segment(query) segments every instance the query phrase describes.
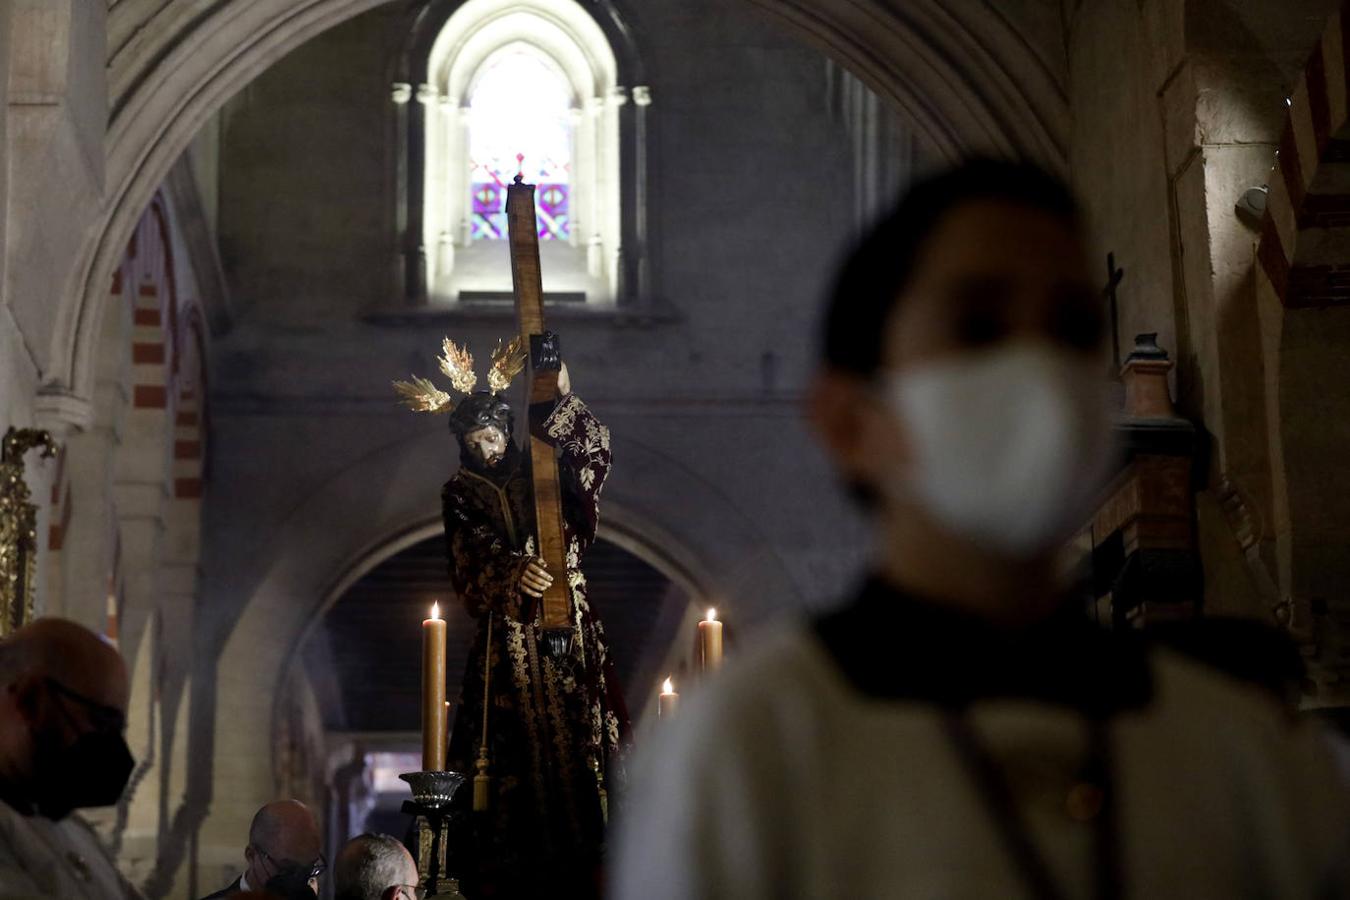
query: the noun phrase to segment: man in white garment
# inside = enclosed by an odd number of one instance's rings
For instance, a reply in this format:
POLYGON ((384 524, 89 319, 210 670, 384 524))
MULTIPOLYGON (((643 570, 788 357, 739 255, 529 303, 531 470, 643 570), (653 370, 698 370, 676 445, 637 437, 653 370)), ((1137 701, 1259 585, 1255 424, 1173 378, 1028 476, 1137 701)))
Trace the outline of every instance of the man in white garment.
POLYGON ((811 391, 809 416, 840 473, 872 512, 876 545, 871 576, 839 610, 759 641, 654 736, 637 768, 612 881, 618 900, 802 898, 1194 898, 1350 896, 1350 826, 1346 790, 1319 735, 1304 730, 1259 690, 1124 634, 1093 630, 1065 601, 1057 575, 1057 549, 1088 515, 1110 458, 1102 302, 1089 276, 1077 206, 1060 182, 1026 165, 976 161, 918 184, 845 263, 827 316, 823 367, 811 391))
POLYGON ((62 900, 105 900, 140 897, 122 877, 90 828, 71 813, 76 809, 112 805, 118 801, 134 764, 123 737, 129 690, 126 669, 115 648, 82 626, 61 619, 39 619, 0 642, 0 900, 55 898, 62 900))

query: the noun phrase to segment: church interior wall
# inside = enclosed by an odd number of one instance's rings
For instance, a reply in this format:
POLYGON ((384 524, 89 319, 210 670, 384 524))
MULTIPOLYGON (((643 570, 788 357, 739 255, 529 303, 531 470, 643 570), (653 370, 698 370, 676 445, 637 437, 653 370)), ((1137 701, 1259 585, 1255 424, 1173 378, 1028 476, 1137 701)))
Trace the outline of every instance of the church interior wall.
MULTIPOLYGON (((23 343, 23 337, 10 306, 8 293, 0 290, 0 423, 27 423, 30 412, 30 398, 34 392, 37 372, 23 343)), ((3 69, 6 88, 6 102, 0 105, 0 148, 4 148, 3 163, 0 167, 0 209, 8 210, 8 136, 9 105, 7 97, 10 20, 10 8, 0 6, 0 55, 6 62, 3 69)), ((0 246, 7 246, 7 214, 0 216, 0 246)), ((0 253, 0 286, 4 283, 7 270, 7 253, 0 253)))
MULTIPOLYGON (((127 862, 162 895, 209 887, 237 863, 248 819, 292 764, 275 756, 274 704, 296 638, 347 561, 399 530, 435 518, 439 483, 455 463, 443 424, 396 410, 387 383, 410 370, 429 375, 442 331, 468 339, 481 358, 511 321, 447 316, 416 326, 370 326, 361 315, 395 297, 388 53, 398 45, 397 15, 379 8, 304 45, 246 88, 200 134, 189 154, 206 224, 218 237, 237 319, 212 349, 213 460, 203 533, 206 578, 199 585, 191 513, 162 497, 144 508, 142 540, 121 545, 140 606, 123 639, 137 672, 136 730, 155 763, 121 815, 127 862), (151 665, 168 674, 158 705, 148 701, 151 665), (186 845, 199 835, 195 872, 186 845)), ((662 247, 657 317, 561 320, 579 391, 614 428, 617 465, 609 498, 620 513, 667 535, 716 578, 715 591, 745 599, 734 614, 753 622, 786 605, 804 609, 838 591, 863 562, 858 529, 801 424, 797 399, 812 362, 814 317, 833 258, 857 228, 851 144, 826 100, 826 59, 772 19, 714 4, 660 1, 634 10, 652 88, 653 185, 662 247)), ((1015 3, 1000 11, 1023 49, 992 41, 995 55, 1038 70, 1031 93, 1068 96, 1061 122, 1049 103, 1027 145, 1051 149, 1062 125, 1074 183, 1086 198, 1099 243, 1128 273, 1120 289, 1122 353, 1135 332, 1153 331, 1178 361, 1179 405, 1212 436, 1212 462, 1196 504, 1209 610, 1266 617, 1272 588, 1323 595, 1350 572, 1342 541, 1350 484, 1325 476, 1350 440, 1336 385, 1346 367, 1350 328, 1342 309, 1276 317, 1251 274, 1256 233, 1232 209, 1239 192, 1265 179, 1291 89, 1333 2, 1274 3, 1256 20, 1226 2, 1082 3, 1015 3), (1278 522, 1304 524, 1320 538, 1278 548, 1278 522), (1255 565, 1234 535, 1244 517, 1262 531, 1255 565), (1299 449, 1286 464, 1271 441, 1277 430, 1299 449)), ((0 6, 8 102, 0 110, 3 296, 0 300, 0 426, 56 423, 38 401, 59 312, 80 289, 73 260, 110 188, 105 182, 105 123, 146 72, 139 65, 190 19, 182 3, 149 31, 131 17, 168 14, 154 4, 29 0, 0 6)), ((108 313, 90 398, 94 412, 66 454, 75 502, 58 578, 44 584, 45 607, 103 629, 115 531, 131 497, 114 487, 132 389, 125 359, 128 323, 108 313)), ((313 710, 301 685, 299 746, 314 757, 313 710)), ((48 470, 31 476, 46 527, 52 519, 48 470)), ((167 452, 144 480, 174 477, 167 452)), ((155 440, 174 442, 174 427, 161 422, 155 440)), ((184 265, 187 287, 203 277, 184 265)))
POLYGON ((1126 272, 1118 290, 1119 308, 1120 358, 1128 353, 1136 333, 1157 331, 1159 344, 1174 354, 1178 353, 1168 184, 1161 119, 1156 96, 1167 69, 1152 58, 1152 41, 1138 3, 1108 0, 1078 5, 1068 24, 1069 94, 1073 120, 1070 161, 1073 182, 1085 205, 1094 244, 1092 256, 1103 284, 1106 280, 1106 257, 1109 252, 1126 272))
POLYGON ((217 241, 219 213, 219 196, 221 180, 220 165, 220 135, 221 115, 212 115, 205 123, 184 154, 196 189, 204 222, 213 241, 217 241))
MULTIPOLYGON (((1233 594, 1207 589, 1206 603, 1214 612, 1241 612, 1283 622, 1309 643, 1306 650, 1315 656, 1307 596, 1325 596, 1325 589, 1299 585, 1290 555, 1300 536, 1317 532, 1320 512, 1294 506, 1292 493, 1301 473, 1316 470, 1316 460, 1335 458, 1336 428, 1318 414, 1316 395, 1295 389, 1304 373, 1321 371, 1318 356, 1339 344, 1332 329, 1300 352, 1291 352, 1284 334, 1290 318, 1265 314, 1255 266, 1259 222, 1234 208, 1245 190, 1277 180, 1277 149, 1308 60, 1336 4, 1310 1, 1281 9, 1236 9, 1226 4, 1196 3, 1185 6, 1186 58, 1180 90, 1166 101, 1176 109, 1168 123, 1184 122, 1187 112, 1195 121, 1169 138, 1193 159, 1188 192, 1179 195, 1177 214, 1183 224, 1184 246, 1205 260, 1205 266, 1188 265, 1184 289, 1195 363, 1191 389, 1180 391, 1212 437, 1207 489, 1200 495, 1201 529, 1232 533, 1242 545, 1254 604, 1240 609, 1233 594), (1287 430, 1318 432, 1318 446, 1297 464, 1280 445, 1287 430), (1203 515, 1208 503, 1223 508, 1226 516, 1203 515)), ((1346 496, 1333 473, 1320 469, 1315 477, 1318 509, 1343 509, 1346 496)), ((1331 573, 1344 565, 1322 557, 1305 572, 1331 573)), ((1205 565, 1210 584, 1224 584, 1213 552, 1205 565)), ((1211 548, 1223 538, 1208 535, 1211 548)), ((1311 686, 1323 680, 1317 672, 1311 686)))
MULTIPOLYGON (((812 362, 814 317, 835 255, 853 233, 845 179, 848 144, 834 138, 824 110, 823 59, 748 16, 738 52, 728 52, 686 12, 647 6, 638 33, 661 34, 649 52, 660 159, 689 162, 656 167, 654 191, 660 195, 664 298, 673 321, 618 331, 611 323, 567 320, 561 325, 579 384, 623 435, 659 448, 742 496, 748 510, 770 502, 752 479, 727 479, 728 459, 767 455, 759 447, 808 446, 793 401, 812 362), (710 441, 735 422, 740 408, 776 423, 777 432, 710 441), (763 263, 753 284, 742 282, 739 263, 751 252, 763 263), (669 411, 623 423, 624 410, 644 410, 656 396, 669 411), (780 221, 797 222, 765 242, 756 226, 780 221), (752 71, 769 84, 755 94, 741 90, 752 71), (692 90, 696 72, 712 66, 719 77, 692 90)), ((274 418, 299 396, 360 409, 381 423, 370 433, 396 435, 418 425, 390 426, 402 414, 388 401, 387 380, 407 369, 429 372, 441 332, 468 339, 482 356, 510 319, 464 320, 400 330, 373 328, 356 319, 363 310, 388 302, 395 236, 389 228, 389 102, 379 50, 396 42, 369 37, 400 20, 378 10, 337 29, 283 61, 225 109, 222 128, 222 242, 234 300, 245 311, 221 351, 217 372, 218 413, 255 408, 274 418), (329 128, 360 132, 359 139, 337 142, 329 128), (389 372, 371 366, 376 359, 389 359, 389 372)), ((278 489, 258 491, 281 505, 322 475, 331 455, 358 452, 344 440, 303 438, 316 456, 294 477, 269 467, 278 489)), ((818 459, 777 515, 749 516, 758 521, 792 521, 830 488, 818 459)), ((296 422, 295 440, 327 422, 296 422)), ((258 433, 286 432, 288 426, 268 422, 258 433)))
POLYGON ((1088 205, 1101 259, 1110 250, 1127 273, 1119 289, 1121 355, 1138 332, 1153 332, 1178 363, 1174 381, 1180 410, 1203 428, 1208 440, 1197 500, 1199 540, 1205 571, 1205 605, 1210 611, 1270 619, 1279 598, 1275 527, 1282 472, 1272 469, 1267 390, 1268 343, 1252 276, 1259 217, 1244 217, 1235 207, 1246 189, 1268 182, 1289 95, 1334 4, 1314 1, 1281 8, 1213 2, 1103 3, 1065 4, 1073 117, 1073 178, 1088 205), (1255 554, 1240 552, 1236 533, 1256 522, 1255 554))
POLYGON ((58 306, 50 302, 69 278, 69 260, 77 254, 82 223, 99 201, 103 172, 102 140, 106 106, 106 87, 101 64, 105 6, 72 0, 25 0, 10 5, 10 53, 8 59, 8 119, 6 136, 9 173, 5 251, 7 259, 5 291, 11 311, 39 370, 45 370, 58 306))
MULTIPOLYGON (((92 387, 88 367, 103 285, 134 222, 177 158, 221 104, 281 56, 338 23, 380 4, 380 0, 316 0, 297 15, 288 0, 211 4, 194 0, 180 3, 123 2, 108 10, 108 126, 106 191, 96 220, 79 222, 76 231, 88 231, 73 264, 73 281, 63 286, 49 372, 44 372, 44 407, 79 427, 89 418, 88 403, 92 387)), ((827 3, 807 17, 789 0, 747 0, 792 33, 834 54, 914 124, 924 146, 949 159, 970 148, 1025 153, 1059 169, 1064 165, 1068 117, 1059 76, 1043 62, 1054 56, 1016 32, 1027 17, 1020 4, 1009 8, 1007 16, 988 16, 985 4, 921 2, 885 11, 867 11, 847 2, 827 3)), ((1043 25, 1048 15, 1031 16, 1043 25)))
POLYGON ((188 687, 198 575, 201 460, 205 443, 200 426, 202 369, 205 363, 196 278, 171 199, 162 192, 145 212, 108 289, 95 363, 95 419, 82 430, 62 433, 62 451, 49 470, 51 489, 40 494, 48 508, 46 582, 41 604, 48 612, 74 618, 116 640, 133 673, 128 736, 138 763, 121 804, 92 817, 128 874, 140 884, 161 880, 181 866, 181 857, 164 856, 161 837, 183 820, 184 794, 169 787, 187 782, 190 763, 183 751, 190 700, 188 687))

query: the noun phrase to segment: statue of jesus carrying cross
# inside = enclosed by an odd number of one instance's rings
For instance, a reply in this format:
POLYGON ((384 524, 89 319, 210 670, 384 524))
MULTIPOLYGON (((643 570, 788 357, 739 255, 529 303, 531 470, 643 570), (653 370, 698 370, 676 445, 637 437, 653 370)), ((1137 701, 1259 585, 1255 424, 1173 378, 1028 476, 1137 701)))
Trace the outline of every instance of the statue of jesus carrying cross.
POLYGON ((471 354, 445 340, 440 367, 463 398, 457 402, 423 378, 395 385, 411 408, 448 414, 449 426, 460 447, 460 467, 443 487, 442 504, 449 569, 454 588, 477 625, 449 743, 448 768, 465 773, 475 770, 473 849, 462 855, 461 888, 467 895, 489 890, 500 896, 541 895, 586 896, 597 888, 609 799, 619 793, 629 736, 629 722, 601 623, 587 602, 581 559, 596 537, 600 493, 611 467, 610 433, 574 392, 554 334, 544 330, 532 188, 517 181, 507 192, 520 337, 494 352, 486 391, 477 391, 471 354), (528 452, 513 441, 515 417, 504 391, 529 362, 528 452))

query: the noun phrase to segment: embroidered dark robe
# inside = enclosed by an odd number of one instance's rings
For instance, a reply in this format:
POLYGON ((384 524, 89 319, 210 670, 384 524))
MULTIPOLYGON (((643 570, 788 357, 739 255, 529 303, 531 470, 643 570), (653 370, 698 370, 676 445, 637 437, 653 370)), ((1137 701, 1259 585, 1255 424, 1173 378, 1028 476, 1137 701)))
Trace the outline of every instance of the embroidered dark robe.
POLYGON ((474 849, 480 871, 513 872, 540 861, 563 860, 573 865, 598 858, 603 842, 602 795, 614 802, 621 787, 623 754, 629 741, 629 724, 601 623, 588 605, 581 559, 596 537, 600 494, 611 465, 610 433, 575 395, 567 395, 542 422, 541 432, 559 451, 567 557, 566 579, 572 600, 574 635, 570 655, 557 661, 540 652, 539 602, 519 592, 519 577, 536 546, 528 456, 514 447, 496 468, 487 470, 466 464, 443 487, 443 509, 450 574, 457 593, 478 625, 456 709, 448 759, 450 768, 472 775, 482 737, 485 654, 491 654, 487 729, 492 782, 491 807, 474 849))

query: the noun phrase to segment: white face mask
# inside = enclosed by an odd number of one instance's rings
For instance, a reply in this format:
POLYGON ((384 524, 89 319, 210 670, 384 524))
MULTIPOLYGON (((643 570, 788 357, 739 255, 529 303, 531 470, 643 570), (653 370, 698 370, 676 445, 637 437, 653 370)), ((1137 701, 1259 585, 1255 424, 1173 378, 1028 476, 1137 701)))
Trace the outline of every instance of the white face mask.
POLYGON ((1103 380, 1092 362, 1045 342, 1004 343, 995 349, 948 358, 889 375, 884 383, 887 406, 902 422, 913 456, 912 464, 898 469, 886 488, 891 494, 916 502, 947 529, 1003 556, 1024 558, 1048 550, 1083 524, 1112 460, 1112 438, 1103 380))

